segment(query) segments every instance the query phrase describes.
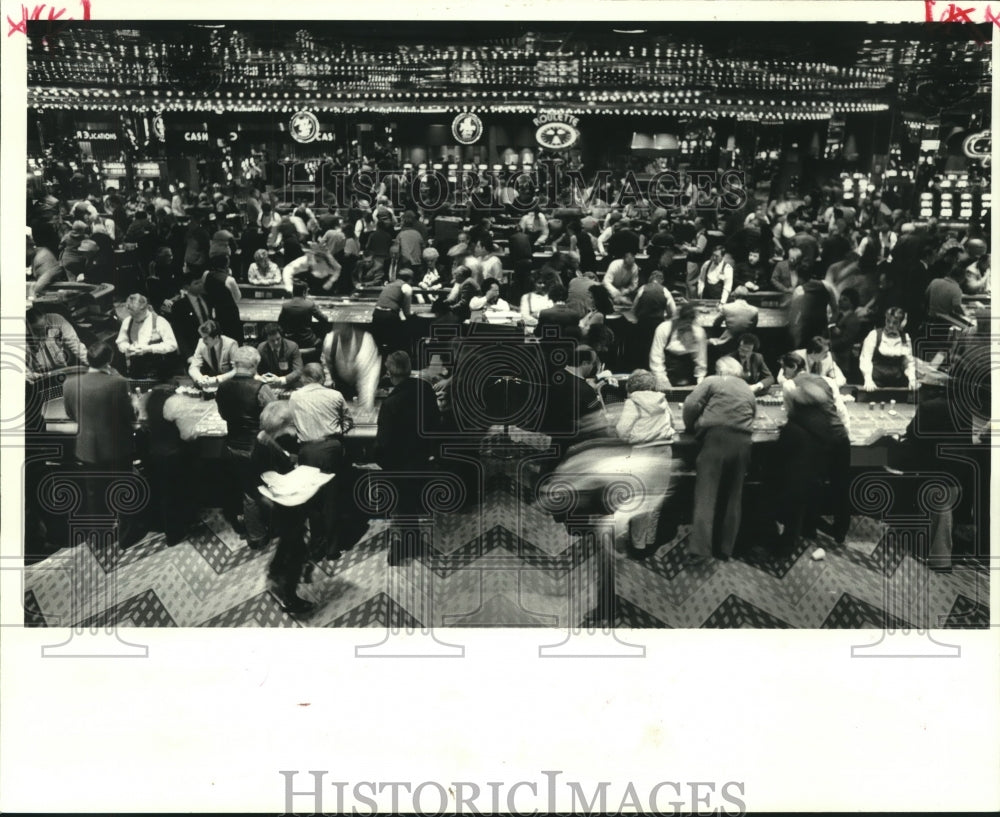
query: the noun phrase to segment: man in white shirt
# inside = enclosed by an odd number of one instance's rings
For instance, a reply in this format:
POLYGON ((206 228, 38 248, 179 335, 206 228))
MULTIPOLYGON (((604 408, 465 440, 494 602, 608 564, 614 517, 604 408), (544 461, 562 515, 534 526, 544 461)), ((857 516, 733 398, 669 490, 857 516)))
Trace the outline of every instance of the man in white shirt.
POLYGON ((627 251, 623 258, 612 261, 608 267, 603 279, 604 286, 608 290, 616 304, 632 304, 632 298, 638 289, 639 269, 633 253, 627 251))
POLYGON ((150 308, 146 297, 140 294, 131 294, 126 301, 126 308, 129 314, 123 321, 116 340, 117 349, 126 357, 126 373, 132 378, 164 378, 169 375, 176 361, 175 355, 178 347, 172 327, 168 320, 158 315, 150 308))
POLYGON ((675 317, 664 321, 656 328, 650 350, 649 369, 657 378, 657 389, 661 390, 673 387, 700 384, 707 374, 707 337, 705 332, 695 321, 696 315, 693 306, 688 302, 679 307, 675 317))

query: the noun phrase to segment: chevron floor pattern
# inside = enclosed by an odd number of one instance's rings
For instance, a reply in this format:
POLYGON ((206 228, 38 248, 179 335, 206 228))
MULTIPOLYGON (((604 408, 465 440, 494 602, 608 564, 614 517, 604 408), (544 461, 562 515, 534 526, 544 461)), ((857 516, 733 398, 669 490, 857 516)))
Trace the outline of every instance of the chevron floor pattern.
POLYGON ((877 521, 857 516, 843 548, 821 535, 784 560, 746 556, 699 567, 684 566, 686 528, 643 560, 615 551, 607 521, 596 520, 596 528, 572 533, 515 488, 514 463, 497 460, 484 467, 484 500, 474 507, 426 520, 421 526, 422 552, 408 564, 389 568, 385 556, 393 527, 387 520, 372 520, 363 539, 336 561, 320 563, 299 593, 317 604, 308 618, 285 615, 265 588, 265 572, 273 550, 251 551, 215 509, 209 509, 185 541, 169 548, 162 534, 152 533, 127 551, 107 550, 93 543, 63 549, 25 569, 24 620, 26 626, 249 627, 367 627, 376 628, 527 627, 569 630, 582 627, 649 628, 881 628, 885 626, 988 628, 989 571, 979 563, 957 560, 952 573, 936 573, 892 542, 877 521), (813 560, 815 547, 825 548, 826 559, 813 560))

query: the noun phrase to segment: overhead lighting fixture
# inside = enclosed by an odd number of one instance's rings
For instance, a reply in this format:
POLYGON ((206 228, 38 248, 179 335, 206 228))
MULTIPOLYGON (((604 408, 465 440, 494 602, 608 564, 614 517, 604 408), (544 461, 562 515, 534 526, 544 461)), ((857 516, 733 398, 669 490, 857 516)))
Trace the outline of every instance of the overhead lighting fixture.
POLYGON ((614 33, 622 34, 637 35, 646 34, 648 30, 644 29, 613 29, 614 33))

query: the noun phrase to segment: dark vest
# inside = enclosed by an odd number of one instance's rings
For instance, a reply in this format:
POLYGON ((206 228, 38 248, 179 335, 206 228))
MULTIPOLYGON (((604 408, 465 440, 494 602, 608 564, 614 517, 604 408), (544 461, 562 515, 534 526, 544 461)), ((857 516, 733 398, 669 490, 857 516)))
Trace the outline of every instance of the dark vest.
POLYGON ((228 424, 227 445, 231 448, 249 451, 260 429, 259 423, 261 411, 257 395, 264 384, 251 377, 235 376, 219 386, 216 398, 217 405, 220 415, 228 424))

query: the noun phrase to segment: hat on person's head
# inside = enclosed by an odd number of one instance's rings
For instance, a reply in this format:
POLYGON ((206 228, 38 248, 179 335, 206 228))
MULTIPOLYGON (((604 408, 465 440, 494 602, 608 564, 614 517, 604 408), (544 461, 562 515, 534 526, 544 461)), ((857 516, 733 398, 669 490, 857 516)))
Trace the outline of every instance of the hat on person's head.
POLYGON ((85 222, 81 221, 74 221, 71 226, 71 230, 73 234, 79 235, 84 234, 88 231, 88 226, 85 222))
POLYGON ((463 242, 455 245, 448 250, 448 256, 453 258, 462 255, 466 254, 468 249, 467 244, 463 242))
POLYGON ((95 253, 99 251, 99 247, 97 243, 87 238, 86 240, 82 241, 78 248, 80 252, 87 253, 95 253))

